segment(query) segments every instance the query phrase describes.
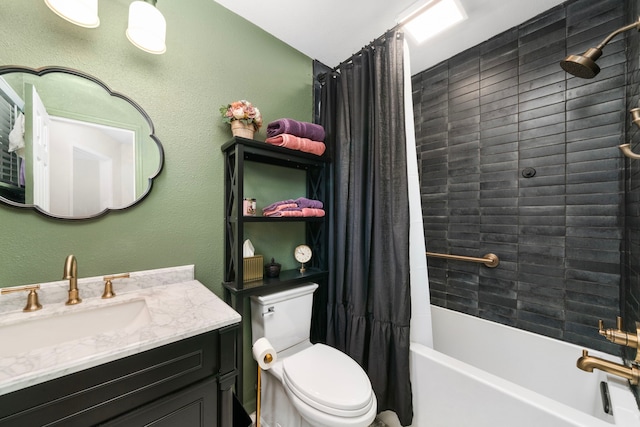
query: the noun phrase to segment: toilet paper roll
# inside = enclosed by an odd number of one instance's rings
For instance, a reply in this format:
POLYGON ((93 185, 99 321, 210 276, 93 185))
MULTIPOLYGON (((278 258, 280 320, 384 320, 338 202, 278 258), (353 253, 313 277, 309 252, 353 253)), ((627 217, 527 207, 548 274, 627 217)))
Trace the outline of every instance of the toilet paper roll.
POLYGON ((270 369, 277 359, 277 355, 275 350, 270 343, 266 338, 262 337, 257 340, 254 344, 252 348, 253 356, 257 362, 261 369, 266 370, 270 369))

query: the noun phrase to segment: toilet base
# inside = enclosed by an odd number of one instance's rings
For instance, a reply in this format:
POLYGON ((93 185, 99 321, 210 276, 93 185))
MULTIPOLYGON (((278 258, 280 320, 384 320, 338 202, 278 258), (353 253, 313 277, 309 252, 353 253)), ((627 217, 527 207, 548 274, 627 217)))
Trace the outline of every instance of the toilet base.
POLYGON ((262 390, 261 397, 261 425, 265 427, 314 427, 305 420, 290 402, 282 383, 267 371, 263 371, 261 378, 261 386, 262 390))

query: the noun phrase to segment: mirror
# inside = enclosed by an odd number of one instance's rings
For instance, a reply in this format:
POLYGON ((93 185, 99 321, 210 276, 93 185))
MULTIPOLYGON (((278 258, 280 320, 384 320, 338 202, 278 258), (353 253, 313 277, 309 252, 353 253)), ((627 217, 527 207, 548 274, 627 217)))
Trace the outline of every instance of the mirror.
POLYGON ((65 219, 84 219, 97 217, 113 210, 121 210, 132 206, 149 195, 153 180, 162 170, 164 159, 162 144, 155 136, 152 121, 142 108, 126 96, 112 91, 96 78, 75 70, 57 67, 34 69, 11 66, 0 67, 0 201, 15 207, 30 208, 50 217, 65 219))

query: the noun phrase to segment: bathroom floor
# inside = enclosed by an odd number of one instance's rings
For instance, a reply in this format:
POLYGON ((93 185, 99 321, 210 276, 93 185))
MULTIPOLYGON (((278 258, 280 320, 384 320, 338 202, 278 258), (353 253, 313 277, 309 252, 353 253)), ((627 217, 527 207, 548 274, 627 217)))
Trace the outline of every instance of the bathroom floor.
POLYGON ((376 417, 376 418, 372 424, 368 427, 388 427, 380 418, 376 417))
POLYGON ((384 411, 377 416, 374 422, 370 427, 401 427, 397 415, 392 411, 384 411))

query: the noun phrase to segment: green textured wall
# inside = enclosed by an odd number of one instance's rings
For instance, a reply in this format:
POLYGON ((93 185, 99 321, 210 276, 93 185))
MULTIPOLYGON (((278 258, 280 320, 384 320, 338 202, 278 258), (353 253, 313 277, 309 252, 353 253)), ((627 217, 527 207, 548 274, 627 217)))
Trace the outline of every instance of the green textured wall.
MULTIPOLYGON (((85 29, 70 24, 53 14, 41 0, 4 0, 0 6, 0 63, 37 67, 53 65, 79 69, 100 79, 113 90, 126 94, 145 109, 150 116, 165 150, 165 166, 150 194, 141 204, 122 212, 113 212, 95 220, 71 222, 50 219, 29 210, 0 205, 0 222, 3 232, 0 254, 0 287, 56 280, 61 278, 64 258, 71 253, 77 255, 80 277, 189 264, 196 264, 196 278, 220 295, 223 272, 223 159, 219 147, 230 138, 230 130, 219 118, 219 106, 238 99, 248 99, 261 109, 266 122, 283 116, 309 121, 312 116, 312 64, 309 58, 220 6, 212 0, 160 0, 157 5, 167 19, 167 53, 159 56, 147 54, 131 45, 125 37, 129 0, 112 0, 99 2, 101 25, 96 29, 85 29)), ((265 139, 264 126, 255 139, 265 139)))

